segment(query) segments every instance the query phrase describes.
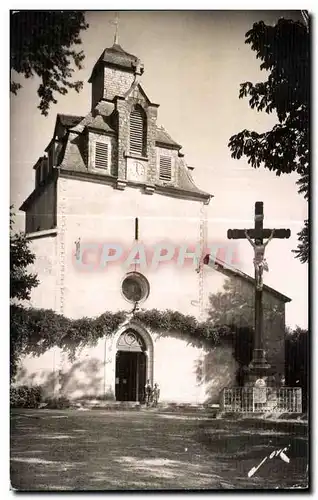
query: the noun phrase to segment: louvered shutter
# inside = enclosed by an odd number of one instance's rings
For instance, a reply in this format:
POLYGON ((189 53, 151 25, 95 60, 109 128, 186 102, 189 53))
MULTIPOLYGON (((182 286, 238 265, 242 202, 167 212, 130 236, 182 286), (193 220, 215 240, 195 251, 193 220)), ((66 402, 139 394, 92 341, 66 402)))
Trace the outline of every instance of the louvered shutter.
POLYGON ((165 156, 160 156, 160 166, 159 179, 165 181, 170 181, 171 179, 171 157, 165 156))
POLYGON ((108 167, 108 144, 103 143, 99 142, 96 142, 95 149, 95 166, 96 168, 107 169, 108 167))
POLYGON ((141 110, 135 109, 131 112, 130 119, 130 152, 141 155, 143 154, 144 130, 144 119, 141 110))

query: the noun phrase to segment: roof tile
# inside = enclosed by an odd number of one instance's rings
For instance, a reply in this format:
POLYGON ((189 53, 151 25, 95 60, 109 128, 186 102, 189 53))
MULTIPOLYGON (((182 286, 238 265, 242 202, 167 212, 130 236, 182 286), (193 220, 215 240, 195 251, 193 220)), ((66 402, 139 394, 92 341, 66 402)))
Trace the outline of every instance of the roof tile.
POLYGON ((172 145, 177 146, 180 148, 181 148, 181 144, 180 146, 176 141, 173 140, 166 130, 162 127, 157 127, 156 136, 156 142, 160 142, 160 143, 172 145))
POLYGON ((61 124, 67 128, 71 128, 77 125, 84 117, 82 116, 70 115, 62 114, 58 114, 58 117, 56 117, 60 120, 61 124))

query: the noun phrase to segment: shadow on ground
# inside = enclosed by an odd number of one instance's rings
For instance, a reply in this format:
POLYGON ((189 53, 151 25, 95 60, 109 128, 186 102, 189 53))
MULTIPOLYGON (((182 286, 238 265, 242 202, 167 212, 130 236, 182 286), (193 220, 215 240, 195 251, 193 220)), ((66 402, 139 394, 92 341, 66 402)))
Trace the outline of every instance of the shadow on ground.
POLYGON ((13 410, 11 422, 11 482, 14 489, 27 491, 50 490, 114 490, 185 489, 290 488, 300 484, 304 485, 306 480, 307 452, 307 439, 302 427, 281 426, 277 429, 252 428, 248 422, 242 422, 189 418, 146 412, 110 412, 99 410, 83 411, 13 410), (266 464, 249 480, 246 473, 267 454, 290 443, 290 463, 286 464, 280 459, 273 460, 266 464))

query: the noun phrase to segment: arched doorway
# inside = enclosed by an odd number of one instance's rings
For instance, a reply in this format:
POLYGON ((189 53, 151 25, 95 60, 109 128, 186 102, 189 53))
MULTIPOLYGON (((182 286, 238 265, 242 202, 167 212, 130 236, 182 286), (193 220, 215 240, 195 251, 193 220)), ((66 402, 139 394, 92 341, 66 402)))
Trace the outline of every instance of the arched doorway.
POLYGON ((117 342, 115 385, 115 395, 117 401, 136 401, 143 402, 144 398, 144 391, 146 383, 147 360, 146 351, 146 345, 141 335, 132 329, 129 329, 122 333, 117 342))

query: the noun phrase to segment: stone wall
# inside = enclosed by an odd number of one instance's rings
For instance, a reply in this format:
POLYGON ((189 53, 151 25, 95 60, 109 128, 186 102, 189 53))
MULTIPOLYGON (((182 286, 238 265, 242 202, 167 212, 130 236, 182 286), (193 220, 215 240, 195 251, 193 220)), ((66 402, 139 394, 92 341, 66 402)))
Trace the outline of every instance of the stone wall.
MULTIPOLYGON (((206 282, 209 289, 209 293, 212 297, 215 308, 212 319, 220 324, 235 325, 239 328, 247 328, 254 329, 254 284, 239 276, 232 276, 227 272, 224 274, 218 270, 208 269, 207 274, 206 282), (218 280, 218 287, 215 286, 218 280), (219 297, 215 294, 219 292, 219 297)), ((285 368, 285 304, 280 297, 264 289, 263 292, 263 312, 264 316, 263 331, 264 348, 267 356, 267 360, 276 371, 277 375, 277 380, 284 374, 285 368)))
MULTIPOLYGON (((128 271, 134 270, 142 272, 150 283, 150 296, 141 306, 146 309, 175 310, 199 317, 199 309, 196 305, 200 295, 198 274, 192 259, 185 258, 180 266, 179 257, 181 248, 190 250, 199 239, 200 213, 200 203, 166 197, 162 204, 160 195, 146 196, 140 189, 127 187, 125 192, 114 189, 109 185, 59 177, 58 185, 58 199, 57 234, 32 241, 32 247, 38 258, 33 269, 38 272, 41 283, 32 293, 31 306, 52 309, 71 318, 94 317, 106 311, 131 310, 132 304, 126 301, 121 292, 121 282, 128 271), (134 244, 134 218, 139 217, 139 239, 149 250, 158 242, 178 245, 172 258, 152 269, 153 253, 146 251, 147 268, 137 264, 127 265, 128 255, 134 244), (123 247, 122 260, 100 266, 103 244, 118 243, 123 247), (75 241, 83 245, 93 244, 82 263, 75 262, 75 241)), ((222 347, 206 350, 189 345, 187 340, 178 335, 160 336, 153 333, 154 356, 153 369, 153 382, 158 382, 162 390, 162 400, 185 402, 216 402, 222 388, 235 385, 238 364, 232 347, 222 347)), ((58 372, 58 387, 69 397, 79 397, 83 395, 110 395, 114 392, 114 359, 105 355, 105 340, 101 340, 97 347, 87 348, 73 361, 68 360, 67 355, 57 350, 52 351, 51 358, 29 358, 23 362, 24 375, 33 383, 47 378, 49 391, 58 372)), ((253 328, 253 285, 240 277, 232 279, 230 289, 225 287, 230 277, 216 269, 211 269, 205 266, 206 300, 209 294, 221 298, 214 313, 219 324, 234 324, 245 327, 253 328), (225 294, 227 298, 224 304, 221 299, 225 294)), ((265 347, 269 361, 280 373, 284 373, 284 303, 275 296, 265 291, 264 296, 265 328, 265 347)), ((206 301, 207 311, 210 304, 206 301)))
POLYGON ((104 67, 104 90, 103 95, 104 99, 112 100, 116 96, 123 96, 130 88, 133 82, 135 77, 133 72, 129 71, 121 70, 117 68, 104 67))
MULTIPOLYGON (((233 357, 231 349, 226 347, 218 347, 209 351, 190 345, 176 333, 172 336, 162 337, 155 333, 150 334, 153 344, 153 349, 148 355, 148 377, 152 384, 158 383, 160 388, 160 401, 169 403, 173 402, 186 403, 217 403, 222 389, 234 384, 237 366, 233 357)), ((96 346, 86 347, 77 352, 74 360, 70 360, 60 349, 53 349, 38 357, 27 356, 22 362, 16 380, 16 384, 37 385, 42 385, 45 397, 53 397, 59 395, 72 399, 96 397, 110 399, 114 399, 115 389, 116 342, 108 337, 100 340, 96 346)))
POLYGON ((65 314, 70 317, 77 318, 85 315, 90 317, 100 314, 106 310, 115 311, 119 309, 130 310, 132 305, 126 301, 121 292, 121 283, 127 272, 134 270, 142 272, 150 283, 150 295, 142 307, 164 309, 169 308, 196 315, 199 309, 191 305, 191 301, 199 299, 198 278, 192 259, 178 260, 180 246, 194 246, 199 240, 199 228, 200 204, 190 201, 168 198, 158 208, 158 195, 148 196, 135 188, 128 188, 123 192, 106 185, 70 179, 59 179, 59 219, 61 226, 59 233, 59 251, 60 259, 64 259, 63 288, 60 292, 65 296, 65 314), (139 217, 139 238, 145 249, 147 266, 130 264, 129 255, 134 247, 134 231, 135 217, 139 217), (170 260, 154 266, 154 245, 165 243, 177 246, 170 260), (124 251, 119 260, 104 266, 102 256, 107 244, 118 244, 124 251), (79 239, 82 245, 83 261, 78 263, 75 259, 75 242, 79 239))

